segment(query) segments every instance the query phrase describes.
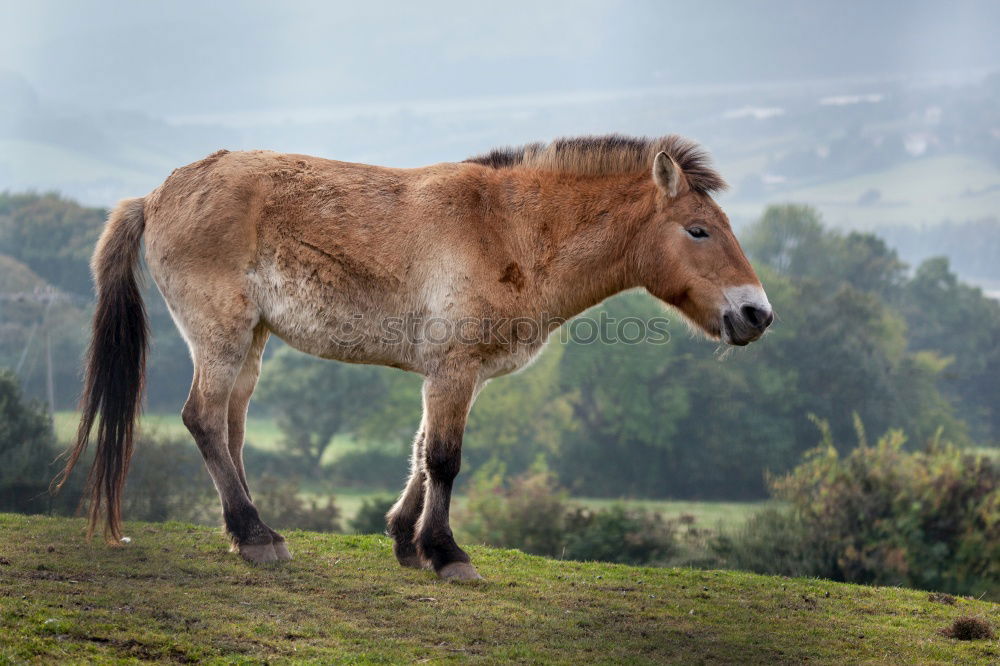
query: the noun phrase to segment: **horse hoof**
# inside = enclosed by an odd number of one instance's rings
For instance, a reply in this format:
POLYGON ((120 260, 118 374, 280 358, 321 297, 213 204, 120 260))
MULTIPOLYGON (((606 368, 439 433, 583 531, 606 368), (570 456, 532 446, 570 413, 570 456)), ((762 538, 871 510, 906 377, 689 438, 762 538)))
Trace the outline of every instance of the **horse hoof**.
POLYGON ((482 577, 470 563, 462 562, 453 562, 441 568, 438 572, 439 577, 449 582, 468 582, 482 580, 482 577))
POLYGON ((277 560, 282 561, 288 561, 292 559, 291 555, 284 540, 273 542, 272 545, 277 560))
MULTIPOLYGON (((260 564, 278 561, 279 558, 273 545, 269 544, 245 545, 240 545, 238 548, 240 555, 246 560, 251 563, 260 564)), ((285 551, 287 555, 287 549, 285 551)))

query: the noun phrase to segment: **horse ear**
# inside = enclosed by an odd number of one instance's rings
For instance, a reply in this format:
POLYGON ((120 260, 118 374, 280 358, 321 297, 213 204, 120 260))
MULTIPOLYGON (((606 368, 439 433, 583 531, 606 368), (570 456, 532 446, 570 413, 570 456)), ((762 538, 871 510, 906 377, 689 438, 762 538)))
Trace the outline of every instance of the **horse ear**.
POLYGON ((686 191, 687 187, 686 178, 678 164, 666 153, 662 151, 654 157, 653 172, 653 179, 664 194, 672 198, 686 191))

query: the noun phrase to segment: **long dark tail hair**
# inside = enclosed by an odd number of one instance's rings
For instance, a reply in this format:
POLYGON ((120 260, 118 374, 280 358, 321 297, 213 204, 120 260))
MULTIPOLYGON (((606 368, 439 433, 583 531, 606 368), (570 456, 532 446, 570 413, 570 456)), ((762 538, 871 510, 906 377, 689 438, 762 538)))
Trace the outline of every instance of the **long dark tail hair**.
POLYGON ((89 500, 88 539, 92 536, 105 507, 105 537, 110 543, 121 540, 121 500, 134 442, 135 424, 140 410, 144 381, 148 333, 148 323, 140 291, 139 254, 144 228, 144 198, 123 200, 110 215, 91 262, 97 293, 97 306, 94 314, 92 338, 87 355, 85 385, 81 400, 82 414, 75 445, 69 452, 65 468, 53 482, 56 491, 61 488, 88 446, 94 424, 97 419, 96 453, 88 478, 84 497, 89 500))

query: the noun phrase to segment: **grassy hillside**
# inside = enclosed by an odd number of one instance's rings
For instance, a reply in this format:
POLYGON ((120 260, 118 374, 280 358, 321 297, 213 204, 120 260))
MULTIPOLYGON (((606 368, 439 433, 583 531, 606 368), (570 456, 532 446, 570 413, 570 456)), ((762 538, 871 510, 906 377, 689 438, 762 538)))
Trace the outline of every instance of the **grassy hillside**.
POLYGON ((132 543, 116 549, 83 541, 81 520, 0 515, 0 608, 0 663, 17 662, 163 660, 255 663, 300 660, 370 663, 459 660, 577 663, 763 663, 788 662, 995 663, 1000 657, 998 641, 959 642, 938 632, 960 615, 976 615, 1000 624, 1000 605, 958 598, 953 604, 932 601, 927 593, 744 574, 552 561, 506 550, 470 549, 486 582, 468 586, 441 584, 430 572, 401 569, 394 563, 387 538, 332 536, 300 532, 287 534, 296 560, 285 566, 252 568, 230 554, 217 530, 174 524, 127 524, 132 543))
POLYGON ((730 215, 745 220, 756 219, 768 203, 785 202, 804 202, 817 208, 823 213, 824 221, 832 227, 873 229, 877 232, 880 227, 900 225, 911 226, 930 225, 949 220, 959 221, 995 217, 1000 203, 1000 169, 988 161, 968 155, 951 154, 904 161, 882 170, 771 194, 764 199, 751 201, 726 201, 724 206, 730 215), (877 201, 866 203, 859 198, 873 189, 880 195, 877 201))

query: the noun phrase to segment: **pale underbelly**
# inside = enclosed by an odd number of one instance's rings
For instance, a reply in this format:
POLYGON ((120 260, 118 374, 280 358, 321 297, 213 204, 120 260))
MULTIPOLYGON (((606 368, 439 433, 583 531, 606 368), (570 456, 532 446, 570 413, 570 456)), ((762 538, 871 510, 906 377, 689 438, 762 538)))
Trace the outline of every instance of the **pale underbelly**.
POLYGON ((474 359, 481 379, 485 380, 514 372, 530 364, 544 345, 545 340, 536 340, 529 344, 517 344, 507 348, 482 344, 475 318, 458 307, 449 307, 447 314, 434 313, 423 301, 413 305, 397 294, 383 294, 376 300, 351 297, 306 281, 287 278, 276 271, 265 271, 252 276, 253 296, 258 306, 262 323, 274 334, 296 349, 317 357, 345 362, 389 366, 427 375, 433 373, 445 359, 459 357, 474 359))

